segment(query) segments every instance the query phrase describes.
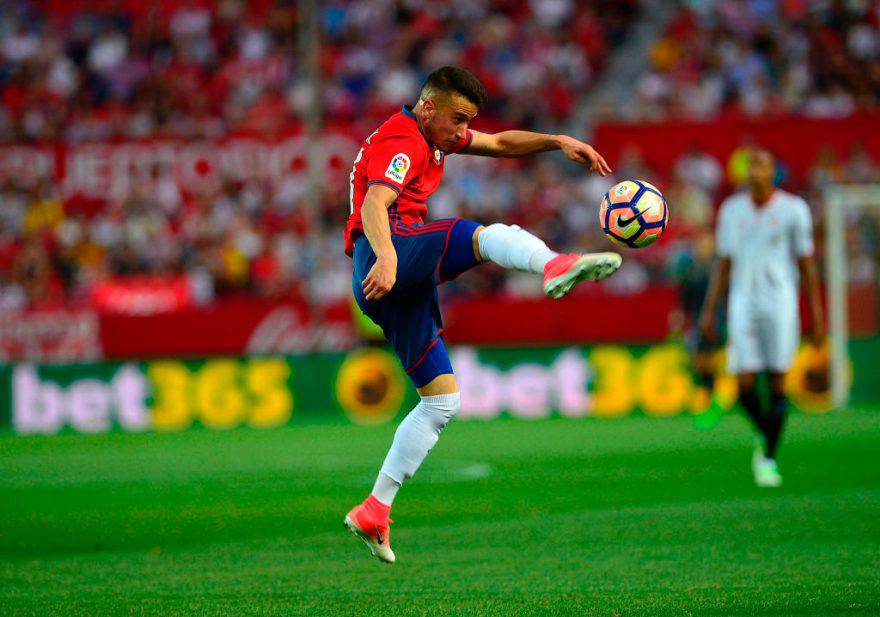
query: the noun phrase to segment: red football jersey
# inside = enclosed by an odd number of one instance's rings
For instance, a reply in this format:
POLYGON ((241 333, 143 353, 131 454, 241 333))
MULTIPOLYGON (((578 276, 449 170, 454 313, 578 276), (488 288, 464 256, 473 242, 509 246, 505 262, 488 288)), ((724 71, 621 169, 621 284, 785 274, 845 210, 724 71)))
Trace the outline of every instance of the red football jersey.
MULTIPOLYGON (((401 224, 421 223, 427 212, 427 200, 438 187, 442 179, 445 154, 430 143, 419 127, 417 120, 410 107, 404 106, 401 111, 393 115, 366 139, 356 157, 350 176, 350 213, 345 232, 345 253, 352 256, 354 240, 363 233, 361 217, 361 207, 369 186, 378 182, 391 188, 399 195, 389 209, 389 216, 392 232, 401 224)), ((469 130, 466 137, 449 154, 462 151, 470 145, 473 135, 469 130)))

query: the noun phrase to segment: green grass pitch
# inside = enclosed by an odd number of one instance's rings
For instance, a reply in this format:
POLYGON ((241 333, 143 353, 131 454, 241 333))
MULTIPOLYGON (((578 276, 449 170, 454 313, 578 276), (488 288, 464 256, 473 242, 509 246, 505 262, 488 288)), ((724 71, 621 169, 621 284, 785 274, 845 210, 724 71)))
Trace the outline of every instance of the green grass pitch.
POLYGON ((781 453, 784 488, 755 489, 750 476, 751 435, 744 420, 730 415, 712 433, 695 432, 688 418, 463 422, 451 424, 415 480, 402 489, 393 515, 392 540, 399 562, 391 567, 377 562, 341 524, 346 510, 366 495, 395 427, 305 425, 270 431, 247 430, 38 438, 0 436, 0 614, 325 615, 787 615, 880 614, 880 409, 860 409, 818 417, 793 416, 781 453))

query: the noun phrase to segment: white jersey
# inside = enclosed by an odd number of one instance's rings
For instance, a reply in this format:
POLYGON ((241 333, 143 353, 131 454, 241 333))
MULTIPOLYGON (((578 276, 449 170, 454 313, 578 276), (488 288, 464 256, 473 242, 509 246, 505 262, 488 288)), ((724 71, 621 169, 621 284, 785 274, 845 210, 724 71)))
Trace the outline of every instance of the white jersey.
POLYGON ((783 309, 797 309, 798 277, 797 258, 813 255, 812 223, 809 207, 802 198, 777 189, 766 205, 757 208, 748 193, 737 193, 723 202, 719 215, 716 240, 718 255, 731 258, 730 297, 728 301, 756 314, 775 313, 783 309))
POLYGON ((748 192, 733 195, 722 204, 717 225, 717 249, 719 256, 731 258, 731 270, 728 306, 728 361, 731 372, 755 372, 765 369, 783 373, 790 365, 797 347, 800 331, 798 309, 798 258, 813 255, 812 225, 809 207, 802 198, 777 189, 767 204, 757 208, 748 192))

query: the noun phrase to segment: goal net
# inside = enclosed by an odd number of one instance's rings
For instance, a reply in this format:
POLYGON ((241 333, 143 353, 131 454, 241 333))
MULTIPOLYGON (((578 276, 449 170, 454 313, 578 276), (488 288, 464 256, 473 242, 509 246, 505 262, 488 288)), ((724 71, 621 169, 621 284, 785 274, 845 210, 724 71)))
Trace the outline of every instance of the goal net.
POLYGON ((844 407, 858 390, 858 398, 880 399, 880 380, 872 379, 868 373, 879 374, 880 348, 880 257, 880 184, 866 185, 839 185, 829 185, 824 192, 824 236, 826 299, 830 346, 829 369, 831 400, 835 408, 844 407))

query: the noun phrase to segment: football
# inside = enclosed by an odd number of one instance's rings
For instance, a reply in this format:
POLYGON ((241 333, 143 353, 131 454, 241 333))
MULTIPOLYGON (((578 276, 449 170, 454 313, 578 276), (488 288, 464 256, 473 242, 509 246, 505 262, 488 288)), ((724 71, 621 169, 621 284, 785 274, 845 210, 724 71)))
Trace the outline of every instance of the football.
POLYGON ((668 217, 668 206, 660 191, 650 183, 640 180, 625 180, 613 186, 603 197, 599 211, 599 223, 604 233, 615 243, 630 248, 643 248, 649 246, 659 238, 666 228, 668 217))

